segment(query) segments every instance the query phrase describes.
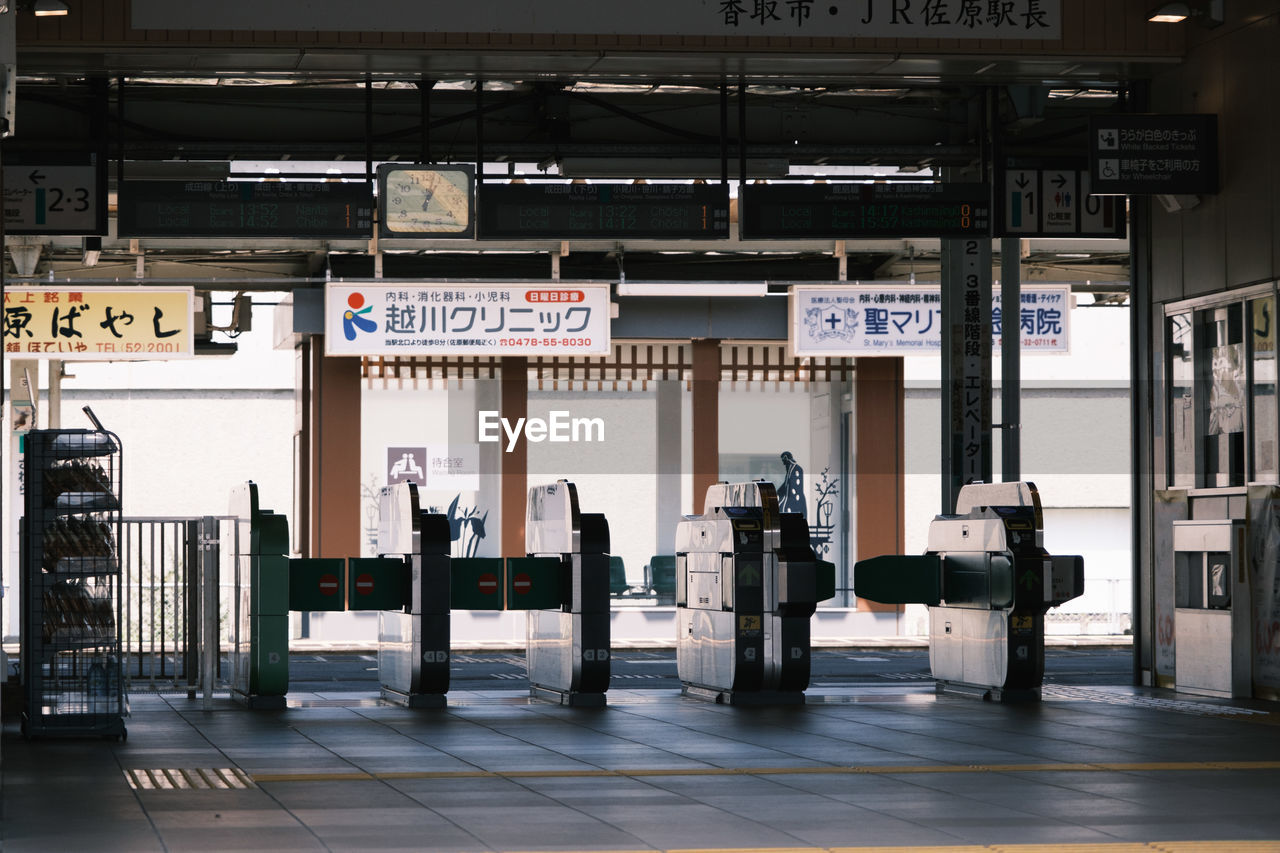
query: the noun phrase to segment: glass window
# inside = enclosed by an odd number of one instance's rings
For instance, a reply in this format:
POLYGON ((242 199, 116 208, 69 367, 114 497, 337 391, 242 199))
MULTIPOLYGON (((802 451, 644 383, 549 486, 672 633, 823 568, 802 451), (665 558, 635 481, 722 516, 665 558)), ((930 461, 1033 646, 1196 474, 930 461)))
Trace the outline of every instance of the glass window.
POLYGON ((1200 364, 1204 393, 1200 395, 1200 419, 1204 426, 1202 444, 1204 479, 1202 485, 1212 487, 1243 485, 1245 477, 1244 432, 1247 381, 1243 331, 1242 302, 1196 313, 1201 325, 1202 358, 1200 364))
POLYGON ((1196 471, 1195 456, 1195 415, 1193 405, 1194 369, 1191 313, 1171 315, 1167 322, 1167 350, 1169 354, 1169 454, 1170 486, 1194 488, 1196 471))
POLYGON ((1277 429, 1275 327, 1275 296, 1270 296, 1249 301, 1250 327, 1250 347, 1252 362, 1252 380, 1251 385, 1253 481, 1276 483, 1280 472, 1276 456, 1277 429))

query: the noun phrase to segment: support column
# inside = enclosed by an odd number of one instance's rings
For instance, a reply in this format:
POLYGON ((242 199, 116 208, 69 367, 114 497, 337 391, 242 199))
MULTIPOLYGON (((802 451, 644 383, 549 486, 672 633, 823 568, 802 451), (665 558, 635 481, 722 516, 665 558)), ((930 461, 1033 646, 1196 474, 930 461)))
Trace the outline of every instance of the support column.
POLYGON ((717 338, 692 341, 692 420, 693 514, 702 514, 705 510, 703 503, 708 487, 719 481, 719 445, 718 394, 720 375, 720 342, 717 338))
MULTIPOLYGON (((856 359, 854 386, 855 452, 854 456, 856 509, 856 558, 903 553, 905 546, 905 460, 904 439, 905 405, 903 358, 866 357, 856 359)), ((899 605, 883 604, 857 599, 857 610, 892 612, 902 609, 899 605)))
POLYGON ((991 310, 992 288, 990 238, 965 238, 942 240, 942 374, 941 378, 942 514, 954 513, 959 489, 967 483, 992 481, 991 404, 991 310))
MULTIPOLYGON (((522 437, 510 451, 502 453, 501 478, 501 552, 503 557, 519 557, 526 555, 525 530, 526 508, 528 492, 527 463, 527 441, 522 437)), ((514 424, 528 416, 528 359, 524 357, 504 357, 501 361, 501 376, 500 409, 501 417, 514 424)))
POLYGON ((656 381, 656 402, 655 433, 657 469, 655 550, 654 555, 675 554, 675 530, 682 517, 681 465, 683 445, 681 384, 674 380, 656 381))
POLYGON ((308 448, 308 536, 306 556, 338 558, 362 554, 360 509, 361 387, 361 359, 350 357, 324 357, 324 337, 316 335, 305 344, 310 383, 306 409, 308 448))
POLYGON ((1003 482, 1016 482, 1021 479, 1020 464, 1020 444, 1021 414, 1020 384, 1021 380, 1020 363, 1021 348, 1020 307, 1021 239, 1007 237, 1001 239, 1001 274, 1000 287, 1002 311, 1001 342, 1002 365, 1001 408, 1001 465, 1003 482))

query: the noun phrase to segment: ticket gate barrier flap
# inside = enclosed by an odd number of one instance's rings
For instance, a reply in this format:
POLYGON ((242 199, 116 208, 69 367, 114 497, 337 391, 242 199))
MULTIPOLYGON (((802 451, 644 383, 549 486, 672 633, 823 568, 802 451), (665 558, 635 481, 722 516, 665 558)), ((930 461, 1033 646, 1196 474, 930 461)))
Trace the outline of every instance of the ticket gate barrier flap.
POLYGON ((346 610, 346 560, 339 558, 293 558, 288 561, 288 607, 289 611, 340 612, 346 610))
POLYGON ((564 603, 563 583, 564 561, 553 557, 513 557, 505 559, 505 578, 506 610, 543 610, 560 609, 564 603))
POLYGON ((884 555, 857 561, 855 565, 854 590, 858 597, 883 604, 898 604, 921 603, 932 606, 940 605, 942 598, 942 558, 936 554, 919 555, 884 555))
POLYGON ((646 585, 657 598, 659 604, 674 604, 677 593, 676 574, 676 555, 652 555, 646 568, 646 585))
POLYGON ((834 562, 822 560, 815 560, 815 590, 816 602, 826 601, 834 598, 836 594, 836 568, 834 562))
POLYGON ((504 610, 505 567, 503 558, 467 558, 451 560, 451 609, 482 610, 504 610))
POLYGON ((409 582, 409 566, 403 558, 376 557, 372 558, 347 558, 347 598, 349 610, 403 610, 408 600, 407 589, 409 582))

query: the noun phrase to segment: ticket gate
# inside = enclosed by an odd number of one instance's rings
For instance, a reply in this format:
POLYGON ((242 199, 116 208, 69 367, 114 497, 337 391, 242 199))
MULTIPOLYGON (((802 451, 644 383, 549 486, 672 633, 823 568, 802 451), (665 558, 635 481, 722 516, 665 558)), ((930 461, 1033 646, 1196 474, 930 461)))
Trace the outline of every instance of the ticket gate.
POLYGON ((882 556, 856 562, 854 570, 855 592, 859 597, 887 604, 923 603, 930 607, 930 666, 939 689, 977 694, 986 699, 1008 700, 1038 697, 1044 674, 1044 615, 1048 610, 1084 593, 1083 557, 1048 554, 1043 545, 1043 519, 1039 495, 1034 483, 969 484, 959 491, 955 515, 938 515, 930 525, 927 552, 918 556, 882 556))
POLYGON ((223 554, 234 555, 235 605, 233 696, 252 708, 284 708, 289 680, 288 620, 290 611, 379 610, 379 678, 382 698, 412 707, 443 707, 449 685, 451 609, 529 611, 529 676, 534 695, 573 705, 603 704, 609 678, 608 528, 603 516, 579 513, 574 484, 562 482, 532 490, 527 527, 528 557, 452 559, 448 517, 421 511, 416 485, 400 484, 381 490, 377 558, 288 558, 287 518, 259 507, 257 485, 249 481, 233 490, 230 512, 238 521, 227 528, 223 554))
POLYGON ((684 694, 725 704, 764 704, 803 703, 810 676, 810 619, 818 602, 834 596, 834 564, 817 559, 810 545, 808 522, 800 514, 780 513, 775 487, 769 482, 721 483, 709 487, 702 517, 688 517, 676 527, 677 666, 684 694))
POLYGON ((402 483, 383 487, 379 494, 380 516, 377 544, 379 557, 403 560, 402 609, 379 609, 378 638, 378 669, 382 698, 410 707, 444 707, 450 679, 451 533, 447 515, 421 512, 416 483, 402 483))
MULTIPOLYGON (((559 606, 528 610, 526 668, 533 696, 573 706, 604 706, 611 665, 609 578, 609 528, 603 514, 581 513, 575 484, 561 479, 557 483, 530 488, 526 514, 526 550, 530 561, 556 560, 560 581, 559 606)), ((518 565, 509 580, 517 595, 526 582, 518 565)))

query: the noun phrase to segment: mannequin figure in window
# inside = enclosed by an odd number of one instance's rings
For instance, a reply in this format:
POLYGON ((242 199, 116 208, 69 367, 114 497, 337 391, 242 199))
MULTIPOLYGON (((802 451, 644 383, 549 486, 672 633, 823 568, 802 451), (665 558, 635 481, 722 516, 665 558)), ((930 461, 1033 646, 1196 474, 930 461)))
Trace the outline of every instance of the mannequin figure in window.
POLYGON ((791 452, 787 451, 781 454, 781 459, 785 466, 785 475, 779 497, 779 512, 797 513, 807 518, 807 510, 803 468, 795 460, 791 452))

